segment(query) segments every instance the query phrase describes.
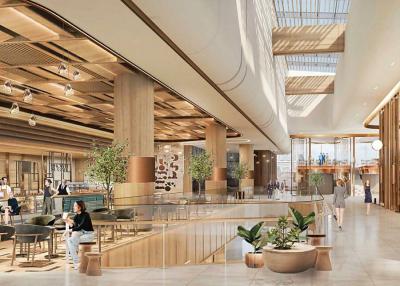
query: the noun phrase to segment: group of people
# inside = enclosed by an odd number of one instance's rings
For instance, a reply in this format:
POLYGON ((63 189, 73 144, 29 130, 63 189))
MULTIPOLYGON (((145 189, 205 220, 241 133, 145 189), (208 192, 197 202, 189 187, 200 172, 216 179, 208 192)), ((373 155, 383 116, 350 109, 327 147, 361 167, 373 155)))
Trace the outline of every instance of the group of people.
MULTIPOLYGON (((344 214, 345 204, 345 200, 348 196, 346 185, 345 181, 341 179, 337 179, 335 189, 334 187, 333 205, 335 209, 335 218, 337 222, 340 232, 342 229, 344 214)), ((366 205, 366 215, 369 215, 370 211, 370 206, 372 202, 372 196, 370 184, 369 180, 366 180, 364 186, 364 195, 365 193, 364 202, 366 205)))
POLYGON ((8 210, 9 214, 13 215, 17 215, 19 211, 19 207, 18 202, 14 196, 14 195, 11 188, 8 183, 8 178, 6 177, 2 177, 0 183, 0 199, 5 200, 3 201, 8 203, 6 204, 0 204, 0 212, 5 212, 8 210))
POLYGON ((68 181, 66 180, 62 180, 57 189, 52 188, 52 183, 51 179, 46 179, 44 184, 45 186, 43 190, 39 189, 40 193, 42 193, 44 197, 43 202, 42 214, 52 214, 53 212, 53 199, 55 196, 62 195, 69 195, 71 194, 70 190, 68 186, 68 181))
POLYGON ((274 195, 277 192, 275 191, 280 191, 282 195, 286 187, 286 182, 285 180, 280 183, 279 181, 275 181, 270 180, 267 185, 266 188, 267 198, 272 199, 274 195))

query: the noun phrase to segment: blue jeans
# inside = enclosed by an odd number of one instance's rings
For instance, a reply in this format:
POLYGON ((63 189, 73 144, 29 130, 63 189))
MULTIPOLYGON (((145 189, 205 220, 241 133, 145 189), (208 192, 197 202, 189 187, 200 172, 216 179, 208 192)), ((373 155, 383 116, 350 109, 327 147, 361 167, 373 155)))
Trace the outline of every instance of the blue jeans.
POLYGON ((79 243, 82 242, 90 242, 94 240, 94 232, 92 231, 88 231, 82 230, 80 231, 73 231, 71 235, 72 236, 68 238, 67 242, 68 246, 69 254, 72 258, 74 265, 78 264, 79 260, 78 251, 79 253, 79 243))

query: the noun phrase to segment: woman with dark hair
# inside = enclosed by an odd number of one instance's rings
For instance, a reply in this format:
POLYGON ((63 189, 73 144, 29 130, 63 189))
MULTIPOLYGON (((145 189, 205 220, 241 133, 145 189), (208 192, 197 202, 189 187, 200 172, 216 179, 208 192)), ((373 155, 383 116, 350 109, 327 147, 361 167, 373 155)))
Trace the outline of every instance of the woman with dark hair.
POLYGON ((79 269, 78 268, 79 258, 78 254, 79 248, 79 242, 91 242, 94 238, 94 232, 91 219, 89 214, 86 210, 85 203, 82 201, 76 201, 74 204, 74 211, 76 214, 73 220, 70 218, 66 218, 65 222, 72 227, 72 232, 71 236, 67 240, 69 254, 72 258, 75 270, 79 269))

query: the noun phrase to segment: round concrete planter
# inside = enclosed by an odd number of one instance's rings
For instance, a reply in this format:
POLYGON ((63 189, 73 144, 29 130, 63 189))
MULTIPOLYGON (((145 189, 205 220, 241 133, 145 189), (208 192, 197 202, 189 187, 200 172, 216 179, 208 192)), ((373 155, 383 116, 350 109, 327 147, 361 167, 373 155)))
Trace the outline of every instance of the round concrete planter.
POLYGON ((262 268, 264 265, 263 254, 262 252, 256 253, 248 252, 250 253, 246 253, 245 258, 245 263, 247 267, 252 268, 262 268))
POLYGON ((265 264, 271 271, 281 273, 296 273, 301 272, 313 267, 315 263, 316 255, 316 248, 313 246, 299 243, 294 245, 291 249, 287 250, 283 250, 275 249, 271 246, 267 246, 263 248, 263 252, 264 260, 265 264))

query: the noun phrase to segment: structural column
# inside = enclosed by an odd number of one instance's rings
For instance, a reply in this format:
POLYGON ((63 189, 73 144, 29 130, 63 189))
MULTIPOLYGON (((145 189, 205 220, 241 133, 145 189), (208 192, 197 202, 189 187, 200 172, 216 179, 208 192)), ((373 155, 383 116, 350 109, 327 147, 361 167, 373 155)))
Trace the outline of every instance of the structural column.
POLYGON ((239 147, 239 163, 242 164, 246 165, 246 166, 248 170, 247 174, 245 178, 241 180, 241 186, 239 187, 254 187, 254 150, 253 145, 249 144, 240 144, 239 147))
POLYGON ((193 147, 190 145, 184 145, 184 166, 183 185, 183 192, 192 193, 192 176, 191 176, 189 168, 190 168, 192 152, 193 147))
POLYGON ((115 206, 123 207, 134 203, 132 196, 148 195, 152 195, 154 191, 155 171, 154 142, 154 87, 153 82, 142 74, 125 73, 115 77, 114 98, 114 142, 127 143, 126 152, 129 157, 128 161, 127 178, 126 183, 117 185, 115 188, 114 202, 115 206))
POLYGON ((255 186, 265 186, 271 181, 273 182, 277 180, 277 160, 276 155, 272 152, 268 150, 256 150, 255 152, 256 156, 255 161, 256 159, 255 166, 254 174, 255 180, 255 186))
POLYGON ((227 169, 226 146, 226 128, 215 122, 212 122, 207 126, 206 131, 206 152, 209 153, 213 162, 213 173, 210 179, 206 181, 205 186, 206 192, 226 193, 227 183, 227 169))

